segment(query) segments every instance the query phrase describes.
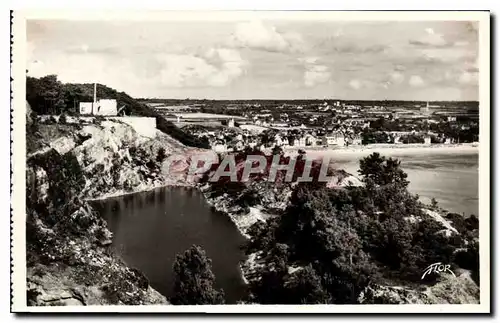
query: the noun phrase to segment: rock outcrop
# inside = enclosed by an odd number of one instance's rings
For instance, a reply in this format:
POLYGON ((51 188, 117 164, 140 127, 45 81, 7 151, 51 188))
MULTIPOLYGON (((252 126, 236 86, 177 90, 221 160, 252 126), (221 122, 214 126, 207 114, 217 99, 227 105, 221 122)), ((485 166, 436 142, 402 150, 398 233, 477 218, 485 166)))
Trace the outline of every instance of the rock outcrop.
POLYGON ((439 282, 431 286, 409 288, 411 287, 373 285, 366 288, 360 295, 358 299, 361 304, 478 304, 480 291, 478 286, 471 278, 470 272, 462 270, 456 277, 450 274, 443 274, 439 282))

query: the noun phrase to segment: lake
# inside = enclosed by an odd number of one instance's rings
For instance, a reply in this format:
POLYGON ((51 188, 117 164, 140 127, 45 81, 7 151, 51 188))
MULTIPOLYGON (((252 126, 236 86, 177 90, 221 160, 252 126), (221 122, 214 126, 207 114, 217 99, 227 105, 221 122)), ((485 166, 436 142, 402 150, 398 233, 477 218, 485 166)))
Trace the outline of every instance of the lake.
POLYGON ((94 207, 108 223, 108 227, 114 233, 113 246, 128 266, 137 268, 146 275, 152 287, 167 297, 172 296, 173 282, 173 272, 172 267, 177 254, 182 253, 194 244, 201 246, 212 261, 212 270, 216 277, 216 288, 223 288, 226 296, 226 302, 234 303, 243 297, 245 293, 245 286, 241 276, 239 262, 245 259, 244 253, 240 248, 246 240, 227 216, 211 210, 201 193, 196 189, 172 187, 159 189, 94 202, 94 207))

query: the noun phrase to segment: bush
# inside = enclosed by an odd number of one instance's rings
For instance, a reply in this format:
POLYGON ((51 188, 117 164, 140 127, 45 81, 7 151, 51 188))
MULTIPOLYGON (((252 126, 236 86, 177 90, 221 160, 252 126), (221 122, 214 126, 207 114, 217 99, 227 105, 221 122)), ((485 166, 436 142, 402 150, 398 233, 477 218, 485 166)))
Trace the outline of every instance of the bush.
POLYGON ((63 124, 63 125, 67 124, 67 118, 65 114, 64 113, 60 115, 59 118, 59 124, 63 124))
POLYGON ((160 147, 157 154, 156 161, 160 163, 162 163, 165 159, 167 156, 165 150, 165 148, 161 147, 160 147))

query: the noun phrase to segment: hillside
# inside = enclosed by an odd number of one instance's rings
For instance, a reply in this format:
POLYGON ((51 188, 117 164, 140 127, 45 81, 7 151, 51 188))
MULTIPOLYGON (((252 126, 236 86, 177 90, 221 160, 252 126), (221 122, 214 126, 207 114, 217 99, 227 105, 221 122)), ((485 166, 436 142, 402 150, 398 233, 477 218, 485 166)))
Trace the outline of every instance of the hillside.
POLYGON ((164 171, 163 162, 169 155, 178 154, 189 156, 190 150, 174 139, 159 131, 154 139, 139 136, 132 127, 118 121, 102 120, 91 123, 68 116, 64 122, 59 118, 48 119, 42 122, 39 117, 27 124, 27 139, 31 144, 27 159, 27 217, 26 221, 27 233, 27 285, 28 305, 43 305, 165 304, 168 300, 150 287, 146 277, 136 269, 128 267, 109 247, 112 237, 106 223, 92 208, 87 200, 147 190, 155 187, 171 185, 192 185, 181 176, 177 177, 164 171))
MULTIPOLYGON (((59 114, 63 113, 71 115, 78 115, 78 102, 93 100, 93 91, 94 85, 89 83, 83 84, 61 83, 55 75, 50 75, 37 79, 38 78, 27 77, 26 98, 28 102, 37 114, 59 114)), ((172 123, 166 120, 152 109, 144 104, 139 102, 124 92, 120 92, 104 85, 97 84, 97 98, 117 99, 118 107, 125 106, 125 110, 128 115, 152 117, 156 118, 157 127, 156 128, 187 146, 202 148, 208 148, 208 143, 200 140, 189 134, 184 132, 172 123)))

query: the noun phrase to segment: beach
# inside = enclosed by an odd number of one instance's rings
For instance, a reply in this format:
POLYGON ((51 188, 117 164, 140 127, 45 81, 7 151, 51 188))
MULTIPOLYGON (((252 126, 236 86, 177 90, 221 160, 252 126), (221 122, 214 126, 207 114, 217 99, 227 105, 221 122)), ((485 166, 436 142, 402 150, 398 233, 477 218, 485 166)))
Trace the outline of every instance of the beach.
POLYGON ((352 158, 359 158, 367 156, 373 152, 377 152, 384 156, 417 155, 444 154, 479 154, 479 143, 466 143, 464 144, 433 144, 429 145, 421 144, 377 144, 330 148, 324 147, 287 147, 283 149, 286 155, 292 156, 297 155, 299 150, 305 151, 307 156, 314 158, 320 158, 324 156, 352 158))

